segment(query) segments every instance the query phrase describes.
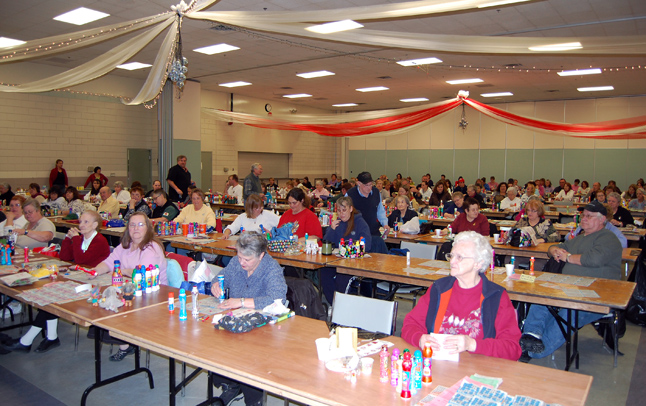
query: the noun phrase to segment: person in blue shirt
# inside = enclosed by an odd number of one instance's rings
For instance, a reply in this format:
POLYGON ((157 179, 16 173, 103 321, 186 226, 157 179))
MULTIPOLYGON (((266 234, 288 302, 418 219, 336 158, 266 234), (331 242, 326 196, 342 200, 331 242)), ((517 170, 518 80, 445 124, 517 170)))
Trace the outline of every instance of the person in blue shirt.
POLYGON ((456 212, 461 214, 464 213, 465 208, 464 205, 464 194, 461 192, 454 192, 452 195, 452 200, 447 202, 444 206, 444 217, 449 218, 455 218, 456 212))
MULTIPOLYGON (((612 213, 608 204, 603 204, 607 212, 606 217, 605 228, 615 234, 619 240, 623 249, 628 247, 627 239, 619 229, 609 221, 612 219, 612 213)), ((575 237, 581 233, 582 229, 580 223, 577 228, 573 231, 569 233, 564 237, 566 241, 571 239, 575 237)), ((581 211, 584 209, 580 206, 579 211, 581 211)))

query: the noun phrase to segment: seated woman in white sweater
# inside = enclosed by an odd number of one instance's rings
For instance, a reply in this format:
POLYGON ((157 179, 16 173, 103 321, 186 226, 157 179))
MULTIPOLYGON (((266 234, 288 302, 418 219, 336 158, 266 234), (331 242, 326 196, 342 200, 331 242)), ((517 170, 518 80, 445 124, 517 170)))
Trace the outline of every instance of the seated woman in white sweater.
POLYGON ((245 203, 245 213, 240 215, 225 229, 223 238, 227 239, 232 235, 238 233, 242 228, 246 231, 261 232, 268 232, 273 228, 277 226, 280 220, 279 216, 271 211, 263 209, 263 197, 259 194, 252 194, 247 199, 245 203))

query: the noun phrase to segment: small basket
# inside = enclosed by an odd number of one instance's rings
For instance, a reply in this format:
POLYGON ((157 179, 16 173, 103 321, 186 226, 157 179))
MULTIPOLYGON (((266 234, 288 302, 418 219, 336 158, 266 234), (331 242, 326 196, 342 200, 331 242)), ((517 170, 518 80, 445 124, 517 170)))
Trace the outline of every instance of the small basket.
POLYGON ((286 251, 288 249, 294 246, 297 242, 296 240, 271 240, 269 241, 268 242, 268 250, 271 252, 277 252, 282 253, 286 251))

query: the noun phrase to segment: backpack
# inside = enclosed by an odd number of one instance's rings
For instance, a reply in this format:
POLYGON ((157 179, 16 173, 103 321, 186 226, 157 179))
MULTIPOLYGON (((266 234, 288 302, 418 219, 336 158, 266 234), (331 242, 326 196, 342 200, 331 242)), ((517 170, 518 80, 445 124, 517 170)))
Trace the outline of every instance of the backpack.
POLYGON ((519 247, 521 242, 522 234, 522 230, 518 228, 513 228, 513 229, 509 231, 508 240, 510 245, 514 247, 519 247))
POLYGON ((288 301, 288 307, 297 315, 314 319, 323 320, 327 320, 327 314, 320 298, 318 292, 310 280, 305 278, 285 277, 287 288, 286 298, 288 301))
POLYGON ((642 326, 646 326, 646 258, 645 251, 642 250, 636 261, 628 280, 637 283, 632 297, 626 309, 626 318, 633 323, 642 326))

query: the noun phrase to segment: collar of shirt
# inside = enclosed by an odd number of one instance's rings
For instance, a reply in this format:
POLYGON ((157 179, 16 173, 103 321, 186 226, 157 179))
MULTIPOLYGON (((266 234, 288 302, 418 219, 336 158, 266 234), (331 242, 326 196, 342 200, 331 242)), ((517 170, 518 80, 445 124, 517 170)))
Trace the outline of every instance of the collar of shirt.
POLYGON ((97 231, 94 231, 89 238, 85 238, 84 236, 81 248, 83 252, 87 251, 87 250, 93 239, 97 234, 97 231))
POLYGON ((372 187, 370 191, 370 192, 367 196, 362 194, 361 191, 362 190, 358 187, 357 186, 357 190, 360 196, 364 197, 364 198, 369 196, 371 195, 373 191, 372 192, 372 187))

